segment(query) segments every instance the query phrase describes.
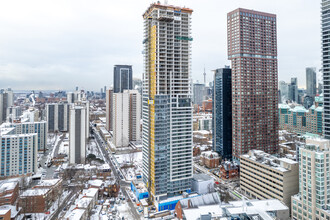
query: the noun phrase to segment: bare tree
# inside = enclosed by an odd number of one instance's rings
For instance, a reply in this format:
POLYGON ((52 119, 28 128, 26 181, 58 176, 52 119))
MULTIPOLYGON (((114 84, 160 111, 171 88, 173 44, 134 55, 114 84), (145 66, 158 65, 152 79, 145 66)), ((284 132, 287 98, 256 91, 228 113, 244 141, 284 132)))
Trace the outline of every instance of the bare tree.
POLYGON ((128 156, 129 157, 129 161, 130 165, 134 165, 132 164, 134 163, 136 158, 136 154, 134 152, 130 152, 128 156))

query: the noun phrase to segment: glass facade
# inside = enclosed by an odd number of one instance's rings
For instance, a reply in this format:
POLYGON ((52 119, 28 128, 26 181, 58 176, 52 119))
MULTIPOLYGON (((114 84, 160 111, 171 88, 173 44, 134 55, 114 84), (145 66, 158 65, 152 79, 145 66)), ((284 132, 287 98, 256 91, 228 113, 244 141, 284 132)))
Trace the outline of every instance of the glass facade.
POLYGON ((133 83, 132 66, 128 65, 115 65, 114 70, 114 77, 113 81, 114 83, 114 87, 113 89, 114 93, 121 93, 125 90, 129 90, 133 89, 133 83))
POLYGON ((216 69, 214 76, 213 105, 213 135, 214 139, 213 144, 213 148, 222 158, 231 159, 232 157, 232 103, 231 74, 231 69, 229 68, 216 69))

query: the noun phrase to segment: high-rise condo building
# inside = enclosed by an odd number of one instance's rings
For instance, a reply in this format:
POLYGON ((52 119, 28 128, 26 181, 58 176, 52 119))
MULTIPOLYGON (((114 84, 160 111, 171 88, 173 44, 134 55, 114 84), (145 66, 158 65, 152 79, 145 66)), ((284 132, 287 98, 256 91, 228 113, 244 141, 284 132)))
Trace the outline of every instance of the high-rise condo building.
POLYGON ((2 130, 0 137, 0 139, 2 146, 0 149, 1 158, 0 163, 0 176, 3 177, 15 176, 29 174, 33 174, 37 172, 38 139, 37 134, 33 133, 29 134, 4 134, 2 130))
POLYGON ((213 121, 213 150, 217 152, 224 159, 232 159, 232 95, 231 74, 231 70, 228 66, 224 68, 216 69, 214 74, 213 105, 212 117, 213 121))
POLYGON ((202 106, 203 101, 206 93, 205 88, 205 84, 199 83, 194 83, 193 86, 193 104, 198 104, 196 105, 202 106))
POLYGON ((129 101, 129 116, 130 114, 129 121, 129 137, 130 141, 141 141, 141 123, 140 125, 141 117, 141 95, 138 90, 127 90, 130 96, 129 101))
POLYGON ((10 88, 6 90, 1 89, 0 92, 0 124, 6 121, 7 117, 7 108, 11 107, 13 104, 13 92, 10 88))
POLYGON ((69 92, 67 94, 67 102, 69 103, 73 103, 83 101, 87 100, 86 99, 86 93, 82 90, 83 91, 79 91, 69 92))
POLYGON ((87 131, 89 128, 88 123, 87 116, 89 113, 88 103, 87 105, 74 105, 70 106, 70 120, 69 133, 70 137, 69 150, 69 162, 72 164, 83 164, 85 163, 86 153, 86 145, 88 136, 88 132, 87 131))
POLYGON ((299 148, 299 193, 292 197, 291 207, 292 215, 292 219, 314 219, 312 220, 330 219, 330 214, 329 210, 330 206, 330 173, 329 171, 330 167, 329 163, 330 157, 329 140, 327 143, 321 140, 311 141, 316 143, 314 144, 309 144, 307 138, 306 143, 307 145, 299 148))
POLYGON ((291 82, 288 87, 289 89, 289 99, 293 102, 299 103, 297 102, 299 102, 298 95, 298 89, 297 78, 295 77, 293 78, 291 78, 291 82))
POLYGON ((108 131, 112 131, 113 129, 113 123, 112 119, 113 111, 113 89, 110 89, 106 90, 106 128, 108 131))
POLYGON ((137 141, 141 140, 140 124, 141 116, 141 97, 140 93, 136 90, 124 90, 123 93, 113 93, 113 108, 112 112, 113 132, 113 142, 116 147, 127 147, 130 141, 137 141))
POLYGON ((129 90, 133 89, 133 81, 132 66, 130 65, 115 65, 114 68, 114 72, 113 79, 114 85, 113 92, 116 93, 121 93, 125 90, 129 90))
POLYGON ((114 93, 113 98, 113 120, 112 118, 113 124, 113 137, 112 141, 114 145, 118 148, 123 147, 128 147, 129 143, 129 117, 130 119, 129 110, 129 93, 114 93))
POLYGON ((7 123, 2 124, 0 127, 0 131, 4 129, 9 130, 11 131, 6 133, 9 135, 32 134, 37 134, 37 150, 40 151, 46 151, 47 143, 47 122, 45 121, 34 122, 34 121, 31 122, 27 121, 27 122, 7 123))
POLYGON ((191 54, 191 16, 193 11, 191 9, 153 3, 146 11, 143 15, 144 21, 144 41, 145 67, 143 77, 143 98, 142 111, 143 125, 142 129, 143 151, 143 179, 147 186, 150 193, 151 200, 157 201, 163 197, 175 195, 190 189, 193 172, 192 161, 192 127, 191 54))
POLYGON ((328 22, 328 18, 330 15, 330 0, 322 0, 321 5, 322 15, 321 13, 322 33, 322 60, 323 82, 323 93, 325 98, 324 101, 324 120, 323 122, 324 126, 324 130, 323 128, 325 138, 330 139, 330 99, 327 98, 330 96, 330 49, 329 45, 330 39, 330 23, 328 22))
POLYGON ((272 154, 277 153, 278 147, 278 82, 277 59, 276 15, 272 14, 239 8, 229 13, 228 14, 228 57, 231 61, 232 73, 232 110, 233 118, 233 155, 234 159, 239 159, 240 155, 245 154, 251 149, 257 149, 272 154))
POLYGON ((19 121, 20 117, 22 114, 22 107, 20 106, 12 106, 8 108, 7 109, 7 117, 6 121, 12 123, 10 122, 14 122, 19 121))
POLYGON ((308 96, 315 97, 317 93, 317 87, 316 68, 314 67, 309 67, 307 68, 306 69, 306 92, 308 96))
POLYGON ((48 132, 54 132, 59 131, 64 132, 68 131, 69 127, 69 114, 70 104, 66 103, 53 103, 49 104, 46 104, 46 115, 48 124, 47 127, 48 132))

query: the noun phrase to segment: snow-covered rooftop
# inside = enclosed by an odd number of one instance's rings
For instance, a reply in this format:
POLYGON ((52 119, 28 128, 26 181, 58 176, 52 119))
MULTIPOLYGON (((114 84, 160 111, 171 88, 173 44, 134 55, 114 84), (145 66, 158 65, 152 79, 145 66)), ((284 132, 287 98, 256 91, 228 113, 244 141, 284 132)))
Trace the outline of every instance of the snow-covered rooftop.
POLYGON ((100 180, 96 179, 97 180, 89 180, 88 183, 90 185, 95 186, 100 188, 102 186, 103 182, 104 181, 100 180))
POLYGON ((277 170, 281 172, 286 172, 291 170, 291 166, 287 166, 288 164, 293 165, 297 164, 299 163, 288 158, 279 158, 271 155, 260 150, 250 150, 248 154, 242 155, 240 156, 243 158, 245 158, 256 162, 257 163, 264 165, 277 170))
POLYGON ((9 210, 10 208, 11 212, 11 219, 16 219, 16 217, 18 213, 21 209, 20 206, 17 210, 16 206, 10 205, 2 205, 4 206, 0 206, 0 210, 9 210))
POLYGON ((98 189, 96 188, 91 188, 83 190, 82 195, 88 197, 95 197, 98 192, 98 189))
POLYGON ((82 197, 84 198, 79 199, 76 204, 78 208, 88 208, 88 207, 92 201, 94 199, 90 198, 82 197))
POLYGON ((85 214, 85 210, 83 209, 75 209, 69 212, 65 215, 65 218, 71 220, 79 220, 83 218, 81 217, 85 214))
POLYGON ((47 194, 50 189, 46 188, 47 189, 43 188, 37 188, 33 189, 29 189, 25 191, 21 194, 21 197, 34 196, 38 196, 47 194))
POLYGON ((14 189, 17 186, 18 182, 14 181, 10 181, 2 180, 4 181, 0 181, 0 192, 10 191, 14 189))
POLYGON ((38 186, 45 187, 49 187, 53 186, 57 184, 62 180, 60 179, 48 179, 44 180, 41 180, 38 185, 38 186))

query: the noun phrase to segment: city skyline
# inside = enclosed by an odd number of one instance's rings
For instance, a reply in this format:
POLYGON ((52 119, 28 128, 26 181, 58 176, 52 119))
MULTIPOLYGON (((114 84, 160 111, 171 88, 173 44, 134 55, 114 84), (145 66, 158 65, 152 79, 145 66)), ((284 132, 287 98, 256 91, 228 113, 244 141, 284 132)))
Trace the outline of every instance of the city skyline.
MULTIPOLYGON (((143 65, 143 59, 141 43, 143 39, 141 14, 153 1, 143 1, 138 3, 131 0, 116 2, 104 2, 79 4, 75 1, 68 3, 61 1, 54 3, 46 1, 34 1, 27 3, 21 2, 22 9, 16 9, 17 1, 5 2, 0 10, 0 23, 3 28, 0 38, 0 69, 1 80, 0 87, 10 87, 14 89, 69 89, 76 85, 83 89, 90 90, 97 90, 105 84, 109 86, 112 82, 112 74, 113 66, 117 64, 124 64, 133 65, 134 76, 142 79, 143 65), (126 14, 118 19, 124 9, 126 14)), ((319 30, 320 26, 319 11, 319 4, 314 1, 308 1, 303 5, 297 0, 288 2, 282 0, 274 2, 266 2, 258 0, 230 2, 226 4, 213 0, 208 4, 195 0, 170 0, 168 4, 186 6, 195 9, 193 37, 192 80, 203 82, 204 64, 206 68, 207 82, 212 80, 212 70, 229 64, 226 54, 227 46, 226 29, 226 13, 239 7, 277 14, 279 19, 278 24, 279 80, 289 81, 292 76, 298 76, 299 87, 305 87, 305 68, 311 66, 320 69, 320 58, 321 54, 319 30), (211 21, 206 26, 205 21, 211 21)))

